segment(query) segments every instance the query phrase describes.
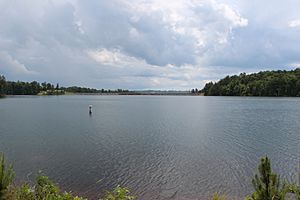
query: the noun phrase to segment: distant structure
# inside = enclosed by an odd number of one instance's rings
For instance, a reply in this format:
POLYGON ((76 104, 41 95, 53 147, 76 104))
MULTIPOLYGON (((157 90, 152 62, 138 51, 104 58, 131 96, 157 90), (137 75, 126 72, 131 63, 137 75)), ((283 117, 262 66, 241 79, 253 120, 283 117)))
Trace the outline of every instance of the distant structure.
POLYGON ((92 105, 89 105, 89 113, 91 116, 92 112, 92 105))

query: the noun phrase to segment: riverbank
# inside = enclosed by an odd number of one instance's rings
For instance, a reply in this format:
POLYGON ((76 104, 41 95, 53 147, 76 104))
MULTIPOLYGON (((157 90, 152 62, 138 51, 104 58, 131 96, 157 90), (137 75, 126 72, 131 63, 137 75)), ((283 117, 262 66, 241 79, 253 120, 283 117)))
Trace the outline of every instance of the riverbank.
MULTIPOLYGON (((0 199, 3 200, 88 200, 87 198, 74 195, 72 192, 63 192, 57 184, 56 184, 46 176, 39 172, 37 176, 34 184, 26 183, 18 186, 14 184, 15 173, 12 166, 7 163, 2 153, 0 153, 0 199)), ((258 167, 258 172, 252 180, 254 192, 246 197, 245 200, 275 200, 273 199, 282 200, 288 199, 292 193, 298 200, 300 199, 300 187, 294 183, 283 183, 279 176, 272 171, 271 163, 268 157, 263 157, 258 167)), ((138 193, 136 197, 130 193, 129 189, 118 186, 112 192, 106 192, 106 194, 100 195, 100 200, 131 200, 138 199, 138 193)), ((207 197, 211 200, 234 200, 232 197, 230 198, 225 195, 221 195, 218 193, 214 193, 211 197, 207 197)), ((174 193, 162 194, 163 199, 190 199, 192 198, 178 197, 177 192, 174 193)))

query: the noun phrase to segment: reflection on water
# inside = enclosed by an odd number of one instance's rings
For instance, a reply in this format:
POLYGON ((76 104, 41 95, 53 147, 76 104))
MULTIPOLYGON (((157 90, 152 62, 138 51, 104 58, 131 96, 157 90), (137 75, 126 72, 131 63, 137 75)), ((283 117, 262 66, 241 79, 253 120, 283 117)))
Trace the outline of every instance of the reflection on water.
POLYGON ((272 160, 276 171, 287 177, 291 177, 297 174, 299 161, 300 123, 300 98, 250 98, 228 97, 134 96, 60 96, 58 97, 13 97, 0 100, 0 149, 13 161, 19 180, 35 179, 33 175, 40 169, 63 186, 64 190, 71 190, 86 196, 93 197, 102 191, 110 190, 119 184, 128 187, 142 199, 204 199, 216 192, 226 193, 233 197, 240 198, 251 192, 251 179, 261 156, 268 155, 272 160), (93 113, 89 116, 88 105, 93 105, 93 113))

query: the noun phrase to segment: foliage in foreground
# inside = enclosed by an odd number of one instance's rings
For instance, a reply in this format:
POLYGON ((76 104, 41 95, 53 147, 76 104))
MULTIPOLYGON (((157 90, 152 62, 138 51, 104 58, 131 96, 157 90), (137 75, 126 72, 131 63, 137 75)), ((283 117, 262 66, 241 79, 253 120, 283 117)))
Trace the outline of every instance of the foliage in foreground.
MULTIPOLYGON (((268 157, 263 157, 258 167, 258 174, 256 174, 252 180, 252 184, 254 189, 254 193, 244 199, 247 200, 284 200, 291 199, 292 196, 294 196, 293 200, 294 199, 300 200, 300 189, 295 183, 289 184, 283 182, 277 174, 272 171, 271 163, 268 157)), ((230 200, 226 196, 215 193, 211 200, 230 200)))
POLYGON ((285 183, 282 184, 279 176, 273 172, 272 173, 271 165, 270 161, 268 157, 263 157, 260 164, 258 168, 259 174, 256 174, 252 182, 255 191, 251 196, 246 199, 251 200, 284 200, 289 190, 288 189, 288 185, 285 183))
POLYGON ((6 162, 5 164, 5 159, 3 155, 1 153, 0 155, 0 200, 4 199, 4 197, 7 192, 7 191, 13 180, 15 175, 14 173, 11 165, 7 166, 6 162))
POLYGON ((227 197, 225 195, 221 195, 218 193, 214 193, 214 194, 211 200, 227 200, 227 197))
MULTIPOLYGON (((14 173, 11 165, 8 166, 3 155, 0 152, 0 200, 88 200, 82 197, 75 196, 71 193, 66 192, 62 192, 57 185, 46 176, 40 173, 37 175, 36 182, 33 186, 28 184, 24 184, 18 187, 13 185, 14 173)), ((118 186, 112 192, 108 192, 106 196, 102 200, 132 200, 136 198, 130 195, 129 189, 118 186)))
MULTIPOLYGON (((71 193, 61 191, 57 185, 46 176, 40 173, 37 175, 36 182, 34 185, 24 184, 20 186, 14 186, 13 181, 15 175, 11 165, 8 165, 5 160, 4 155, 0 153, 0 200, 88 200, 82 197, 75 196, 71 193)), ((291 195, 293 195, 295 199, 300 200, 300 188, 295 184, 287 184, 286 182, 282 182, 279 176, 271 170, 271 163, 268 157, 263 157, 258 167, 258 174, 255 175, 252 181, 254 193, 244 199, 247 200, 283 200, 290 199, 291 195)), ((136 198, 130 195, 130 191, 126 188, 118 186, 112 192, 108 192, 102 200, 132 200, 136 198)), ((215 193, 211 200, 229 200, 226 196, 215 193)))

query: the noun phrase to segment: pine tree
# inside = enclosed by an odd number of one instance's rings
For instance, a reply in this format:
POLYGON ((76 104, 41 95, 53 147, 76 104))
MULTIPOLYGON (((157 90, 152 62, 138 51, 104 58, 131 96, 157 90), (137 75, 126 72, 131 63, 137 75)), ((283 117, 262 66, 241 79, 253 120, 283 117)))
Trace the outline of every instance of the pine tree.
POLYGON ((263 157, 259 166, 258 169, 259 174, 256 174, 253 180, 252 181, 253 186, 255 190, 251 197, 248 197, 247 200, 284 200, 286 195, 288 191, 286 184, 281 184, 280 182, 280 178, 277 174, 273 173, 271 167, 271 163, 268 157, 263 157))
POLYGON ((5 160, 4 156, 1 152, 0 155, 0 200, 4 200, 5 198, 5 194, 11 184, 13 180, 15 175, 11 165, 7 166, 5 160))

